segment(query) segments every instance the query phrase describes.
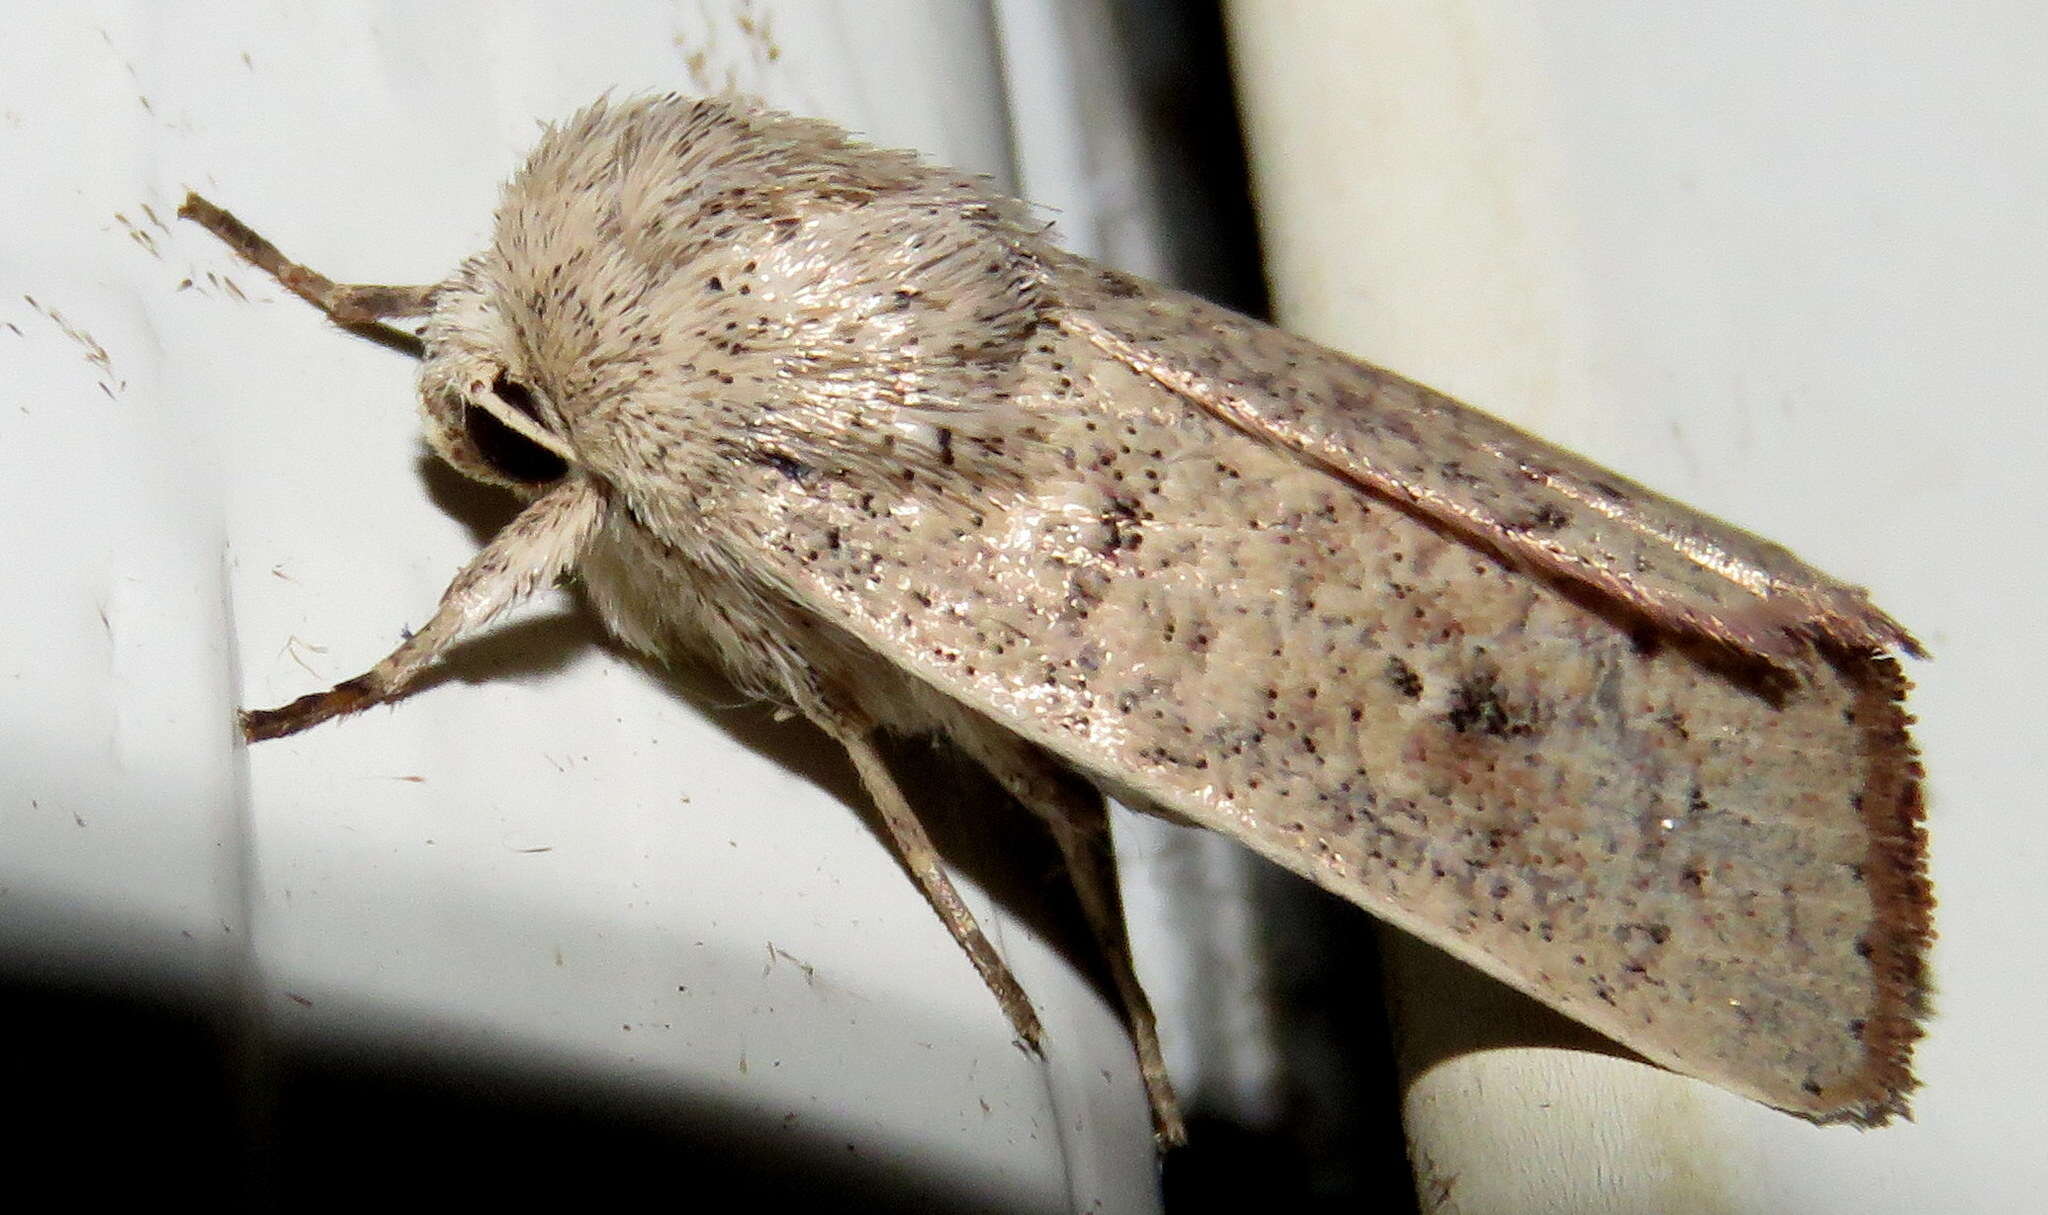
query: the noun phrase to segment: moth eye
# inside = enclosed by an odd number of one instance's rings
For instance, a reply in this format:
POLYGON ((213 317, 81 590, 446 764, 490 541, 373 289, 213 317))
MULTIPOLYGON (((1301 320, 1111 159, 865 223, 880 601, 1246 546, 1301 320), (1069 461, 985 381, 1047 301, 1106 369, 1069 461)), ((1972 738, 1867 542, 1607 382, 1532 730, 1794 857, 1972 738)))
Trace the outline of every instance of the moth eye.
POLYGON ((531 389, 524 384, 511 378, 501 369, 492 383, 492 392, 503 401, 539 425, 546 425, 531 389))
MULTIPOLYGON (((569 471, 563 458, 513 429, 487 410, 469 404, 464 411, 464 428, 471 443, 485 462, 495 473, 508 480, 527 485, 544 485, 560 479, 569 471)), ((545 425, 531 389, 500 372, 492 386, 492 392, 502 401, 540 425, 545 425)))

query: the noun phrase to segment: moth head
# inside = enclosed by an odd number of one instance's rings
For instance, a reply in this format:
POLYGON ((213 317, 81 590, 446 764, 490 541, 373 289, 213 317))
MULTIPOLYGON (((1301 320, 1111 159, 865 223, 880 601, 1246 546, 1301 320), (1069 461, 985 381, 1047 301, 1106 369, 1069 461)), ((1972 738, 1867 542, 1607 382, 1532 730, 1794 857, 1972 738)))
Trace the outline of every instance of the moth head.
MULTIPOLYGON (((1026 210, 977 179, 854 142, 843 130, 728 99, 649 98, 617 106, 595 105, 551 132, 505 190, 492 243, 438 288, 426 328, 422 389, 430 445, 451 464, 476 479, 530 491, 577 470, 634 495, 647 485, 704 487, 744 476, 747 469, 858 465, 893 411, 959 407, 1021 359, 1045 317, 1042 234, 1026 210)), ((949 416, 948 431, 973 422, 949 416)))
POLYGON ((426 349, 421 371, 420 388, 426 441, 443 460, 472 479, 531 493, 560 481, 578 464, 559 405, 540 381, 466 269, 436 291, 434 310, 422 334, 426 349))

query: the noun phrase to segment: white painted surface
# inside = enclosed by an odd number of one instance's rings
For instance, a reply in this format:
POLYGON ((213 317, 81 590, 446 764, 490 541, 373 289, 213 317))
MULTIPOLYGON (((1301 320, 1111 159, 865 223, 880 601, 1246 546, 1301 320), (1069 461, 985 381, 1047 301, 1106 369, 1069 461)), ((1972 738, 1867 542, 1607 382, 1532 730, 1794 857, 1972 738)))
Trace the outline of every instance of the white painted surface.
POLYGON ((2038 1208, 2048 1181, 2040 1003, 2048 988, 2039 712, 2048 663, 2031 639, 2048 586, 2035 535, 2046 512, 2048 253, 2041 200, 2048 182, 2048 24, 2033 5, 1638 4, 1240 0, 1231 11, 1277 309, 1284 323, 1426 381, 1788 545, 1823 568, 1867 585, 1936 655, 1911 669, 1929 782, 1937 920, 1938 1013, 1918 1054, 1917 1121, 1876 1132, 1816 1128, 1665 1073, 1575 1051, 1477 1048, 1555 1038, 1556 1026, 1492 1004, 1499 992, 1425 960, 1407 999, 1434 1002, 1434 1034, 1463 1033, 1471 1046, 1414 1080, 1406 1109, 1427 1205, 1453 1211, 2008 1211, 2038 1208))
POLYGON ((1010 1210, 1145 1210, 1157 1204, 1147 1117, 1121 1029, 1064 962, 988 900, 969 896, 1041 1006, 1048 1057, 1028 1059, 958 951, 858 815, 845 766, 800 726, 778 727, 716 685, 672 684, 601 649, 565 596, 521 614, 438 684, 400 706, 244 751, 229 730, 236 704, 273 704, 361 671, 423 617, 496 516, 422 464, 408 360, 338 333, 173 214, 186 187, 202 190, 326 274, 365 281, 433 281, 484 241, 496 190, 538 128, 598 96, 733 81, 774 101, 1008 180, 1006 117, 987 12, 972 4, 615 4, 592 26, 570 6, 498 4, 41 8, 16 13, 0 46, 0 171, 13 189, 0 246, 0 365, 6 368, 0 476, 9 576, 1 580, 0 952, 27 966, 241 995, 250 1032, 285 1047, 325 1044, 601 1083, 651 1107, 742 1110, 768 1128, 916 1173, 1010 1210))

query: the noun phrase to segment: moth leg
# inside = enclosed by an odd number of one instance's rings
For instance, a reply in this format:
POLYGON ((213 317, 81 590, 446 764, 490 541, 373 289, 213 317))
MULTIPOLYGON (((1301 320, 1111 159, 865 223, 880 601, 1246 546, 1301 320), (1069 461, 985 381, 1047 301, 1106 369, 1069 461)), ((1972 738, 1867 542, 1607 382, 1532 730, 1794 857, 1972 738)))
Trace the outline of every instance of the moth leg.
POLYGON ((874 730, 828 720, 820 722, 845 748, 878 811, 896 852, 936 913, 954 937, 1000 1005, 1022 1043, 1035 1053, 1040 1050, 1042 1027, 1020 983, 989 942, 943 868, 939 854, 876 748, 874 730))
POLYGON ((1160 1141, 1170 1146, 1186 1143, 1185 1126, 1158 1038, 1155 1016, 1133 966, 1110 840, 1107 804, 1099 792, 1076 781, 1058 765, 1029 745, 979 739, 969 742, 969 749, 1009 792, 1046 823, 1059 846, 1069 879, 1107 966, 1120 1001, 1160 1141))
POLYGON ((386 318, 422 316, 431 310, 433 286, 389 286, 339 284, 285 257, 276 246, 229 212, 190 191, 178 211, 178 216, 196 221, 237 253, 341 325, 370 325, 386 318))
POLYGON ((352 713, 403 694, 428 665, 462 637, 571 570, 603 518, 601 493, 586 480, 571 476, 526 507, 450 582, 432 619, 368 672, 280 707, 239 713, 243 736, 251 742, 292 734, 331 718, 352 713))

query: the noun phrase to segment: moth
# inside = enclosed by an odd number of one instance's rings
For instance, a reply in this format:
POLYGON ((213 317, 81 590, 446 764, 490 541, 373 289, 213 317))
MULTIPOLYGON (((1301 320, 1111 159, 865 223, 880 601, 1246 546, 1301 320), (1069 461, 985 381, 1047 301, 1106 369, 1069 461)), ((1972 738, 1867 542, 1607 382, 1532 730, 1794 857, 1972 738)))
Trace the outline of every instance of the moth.
POLYGON ((1183 294, 1063 253, 1025 207, 973 177, 740 98, 665 97, 597 103, 549 131, 505 190, 490 246, 429 287, 342 286, 294 263, 228 213, 193 195, 180 211, 346 326, 416 318, 425 438, 454 469, 517 494, 526 506, 455 578, 429 622, 361 677, 240 720, 249 740, 278 737, 401 695, 449 647, 534 591, 574 574, 610 632, 650 656, 713 662, 743 690, 807 718, 845 747, 902 860, 1029 1046, 1042 1037, 1028 998, 975 923, 876 747, 881 735, 942 735, 1045 821, 1109 964, 1163 1141, 1184 1135, 1144 994, 1130 969, 1103 797, 1219 831, 1665 1066, 1812 1120, 1875 1124, 1906 1110, 1931 930, 1918 771, 1895 653, 1920 654, 1913 638, 1865 597, 1779 548, 1398 376, 1183 294))

